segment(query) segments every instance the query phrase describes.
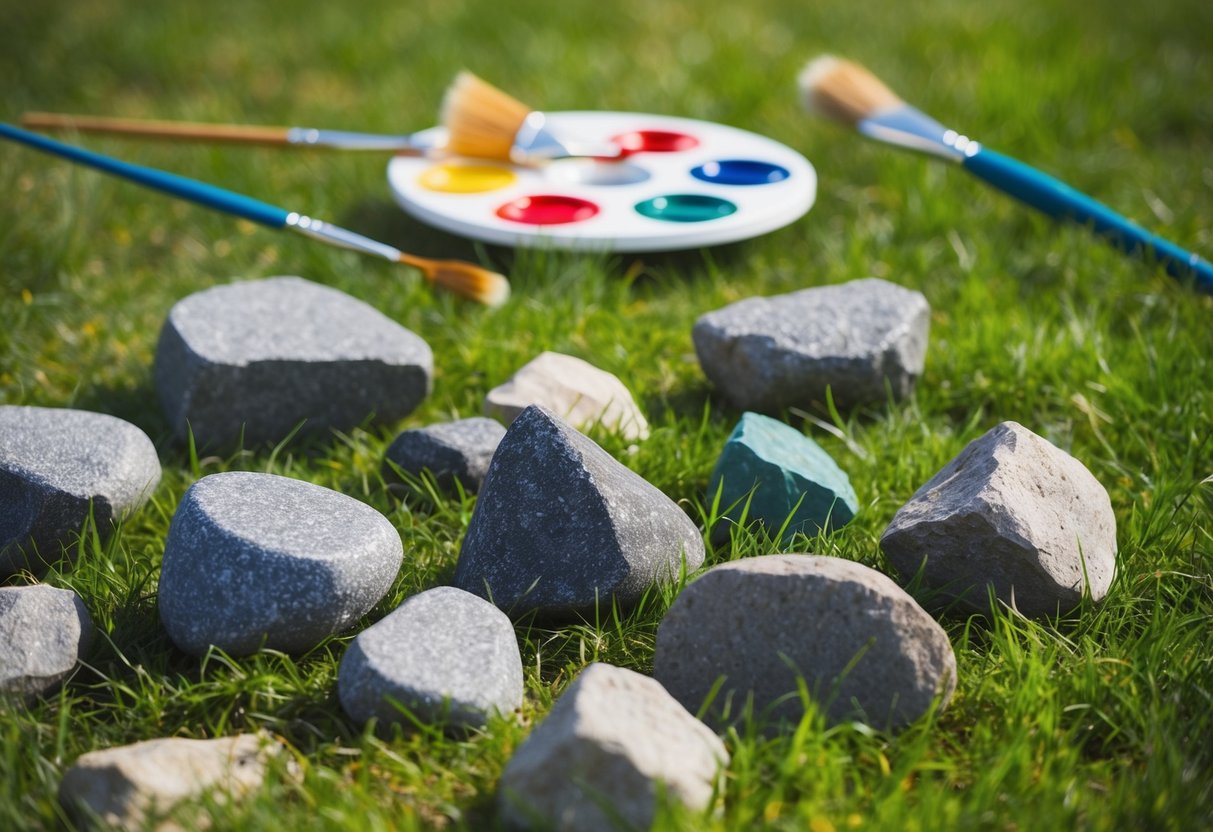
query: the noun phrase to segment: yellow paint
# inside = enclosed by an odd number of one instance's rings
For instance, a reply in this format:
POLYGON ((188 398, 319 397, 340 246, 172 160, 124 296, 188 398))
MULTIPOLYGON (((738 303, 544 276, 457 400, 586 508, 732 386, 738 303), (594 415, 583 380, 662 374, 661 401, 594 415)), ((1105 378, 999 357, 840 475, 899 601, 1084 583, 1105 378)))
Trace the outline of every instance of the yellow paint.
POLYGON ((513 183, 517 178, 515 174, 507 168, 489 165, 451 162, 431 166, 420 175, 418 183, 428 190, 445 193, 482 193, 503 188, 513 183))

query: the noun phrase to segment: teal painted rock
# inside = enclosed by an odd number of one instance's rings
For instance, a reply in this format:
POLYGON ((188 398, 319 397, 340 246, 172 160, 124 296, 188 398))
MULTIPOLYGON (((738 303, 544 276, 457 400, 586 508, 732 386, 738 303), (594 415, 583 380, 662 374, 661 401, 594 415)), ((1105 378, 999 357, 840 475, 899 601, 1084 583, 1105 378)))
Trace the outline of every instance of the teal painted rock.
MULTIPOLYGON (((858 509, 858 500, 847 476, 827 453, 810 438, 785 423, 757 413, 745 412, 726 444, 710 478, 707 500, 712 501, 722 482, 720 508, 725 517, 739 522, 752 489, 746 523, 760 521, 773 536, 791 516, 783 537, 784 541, 798 531, 811 535, 841 527, 851 520, 858 509)), ((717 526, 717 534, 728 526, 717 526)))

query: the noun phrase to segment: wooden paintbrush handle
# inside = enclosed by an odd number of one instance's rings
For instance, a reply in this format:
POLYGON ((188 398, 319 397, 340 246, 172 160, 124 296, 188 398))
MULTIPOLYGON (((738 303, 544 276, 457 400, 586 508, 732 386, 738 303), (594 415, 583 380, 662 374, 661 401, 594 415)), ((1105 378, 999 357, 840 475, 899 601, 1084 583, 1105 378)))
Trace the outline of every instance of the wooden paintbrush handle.
POLYGON ((72 130, 80 132, 115 134, 173 140, 193 140, 276 145, 288 144, 288 128, 129 119, 39 112, 23 114, 21 121, 23 126, 40 130, 72 130))

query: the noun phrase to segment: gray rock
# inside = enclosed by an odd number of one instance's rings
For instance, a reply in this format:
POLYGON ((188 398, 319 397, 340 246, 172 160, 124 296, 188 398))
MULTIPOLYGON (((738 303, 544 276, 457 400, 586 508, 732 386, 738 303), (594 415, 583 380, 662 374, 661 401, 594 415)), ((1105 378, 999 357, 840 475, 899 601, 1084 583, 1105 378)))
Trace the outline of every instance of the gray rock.
POLYGON ((90 617, 80 598, 72 591, 44 585, 0 588, 0 699, 11 697, 28 702, 53 689, 71 673, 92 642, 93 627, 90 617))
POLYGON ((186 492, 173 518, 166 542, 159 588, 160 616, 169 636, 183 650, 200 656, 212 644, 234 655, 249 654, 264 646, 288 652, 306 651, 330 635, 343 631, 371 609, 386 593, 398 573, 403 554, 399 534, 383 514, 354 499, 318 485, 268 474, 233 472, 205 476, 186 492))
POLYGON ((510 826, 587 832, 650 828, 658 809, 658 791, 698 812, 710 807, 720 771, 730 758, 718 737, 677 702, 652 678, 608 664, 596 663, 584 669, 509 761, 499 783, 498 802, 503 820, 510 826))
POLYGON ((755 715, 765 716, 771 729, 784 720, 797 723, 805 712, 797 693, 798 676, 804 678, 809 695, 831 724, 857 717, 879 728, 900 728, 927 713, 937 693, 945 705, 955 688, 957 662, 944 630, 905 592, 881 572, 842 558, 795 554, 781 554, 742 559, 714 567, 684 589, 658 627, 654 675, 686 708, 697 713, 720 678, 724 680, 708 714, 721 723, 737 718, 746 698, 752 694, 755 715))
POLYGON ((879 541, 883 552, 905 582, 922 571, 922 584, 970 609, 989 611, 989 586, 1000 601, 1031 617, 1055 615, 1079 604, 1085 587, 1096 602, 1105 596, 1116 570, 1116 524, 1108 493, 1082 463, 1016 422, 1003 422, 974 441, 917 491, 896 514, 879 541))
POLYGON ((61 557, 63 547, 80 531, 92 509, 97 530, 104 539, 113 529, 113 525, 142 505, 160 480, 161 470, 156 451, 149 437, 135 425, 106 414, 68 409, 0 405, 0 579, 28 567, 37 574, 61 557))
POLYGON ((459 481, 467 492, 473 493, 479 490, 493 455, 506 430, 498 421, 484 417, 474 417, 407 430, 397 436, 385 453, 385 475, 390 479, 394 477, 393 465, 407 473, 418 476, 425 470, 431 471, 440 487, 453 490, 455 480, 459 481))
POLYGON ((592 615, 596 607, 609 611, 612 597, 623 607, 634 604, 655 582, 675 580, 684 562, 688 573, 698 568, 705 558, 702 537, 685 513, 669 498, 545 408, 532 405, 514 421, 495 453, 463 542, 454 580, 456 586, 485 597, 514 617, 536 610, 541 616, 592 615))
POLYGON ((371 415, 387 423, 401 418, 416 408, 429 392, 433 371, 432 353, 425 341, 366 304, 341 292, 295 277, 277 277, 213 287, 186 297, 173 306, 160 335, 153 372, 162 407, 175 433, 183 441, 191 428, 198 446, 227 447, 242 434, 247 444, 283 440, 302 420, 305 433, 355 427, 371 415))
POLYGON ((344 711, 360 724, 377 717, 380 725, 408 722, 391 699, 408 708, 417 718, 455 728, 484 726, 492 712, 508 713, 522 706, 523 672, 516 636, 509 618, 489 602, 454 587, 437 587, 411 597, 393 612, 358 635, 346 652, 339 667, 338 692, 344 711))
POLYGON ((645 439, 649 434, 648 424, 629 391, 617 377, 579 358, 555 352, 543 352, 519 370, 505 383, 490 391, 485 398, 485 412, 510 423, 527 407, 534 404, 544 406, 578 429, 599 425, 630 440, 645 439))
POLYGON ((748 298, 699 317, 691 333, 701 366, 712 383, 739 409, 774 413, 790 407, 803 407, 825 402, 828 386, 839 408, 885 403, 890 389, 895 399, 909 395, 923 369, 929 329, 929 305, 922 294, 873 277, 838 285, 811 288, 779 296, 748 298))
MULTIPOLYGON (((272 760, 284 751, 281 746, 264 733, 205 740, 178 738, 162 738, 85 753, 65 773, 58 792, 61 805, 81 823, 97 817, 108 826, 129 829, 179 830, 183 828, 172 822, 157 822, 181 803, 200 798, 205 792, 222 801, 236 799, 260 787, 272 760)), ((189 828, 205 828, 208 819, 200 807, 189 828)))

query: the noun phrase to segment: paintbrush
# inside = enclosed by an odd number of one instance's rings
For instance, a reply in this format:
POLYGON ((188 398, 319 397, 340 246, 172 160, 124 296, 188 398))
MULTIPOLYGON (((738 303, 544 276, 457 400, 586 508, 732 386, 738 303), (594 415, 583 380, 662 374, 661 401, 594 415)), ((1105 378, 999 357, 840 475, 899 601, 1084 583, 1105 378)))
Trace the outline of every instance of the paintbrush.
POLYGON ((400 155, 418 156, 451 155, 493 159, 523 165, 533 165, 560 158, 579 157, 613 158, 622 155, 622 148, 613 144, 582 142, 573 137, 559 135, 546 126, 547 117, 467 71, 459 73, 444 95, 441 118, 442 129, 391 135, 300 127, 280 127, 130 119, 29 111, 21 117, 22 126, 40 130, 67 130, 84 133, 100 133, 174 140, 194 140, 230 143, 362 151, 390 151, 400 155))
POLYGON ((987 148, 972 139, 946 127, 898 98, 883 82, 859 64, 826 55, 808 63, 797 80, 804 103, 811 110, 855 127, 863 135, 894 145, 923 152, 961 164, 966 170, 993 186, 1055 218, 1090 226, 1095 232, 1125 252, 1157 261, 1173 277, 1192 280, 1200 290, 1213 293, 1213 264, 1144 229, 1099 202, 1039 170, 987 148))
POLYGON ((504 276, 467 262, 451 260, 435 260, 410 254, 332 224, 275 206, 238 193, 175 174, 119 160, 41 136, 6 124, 0 124, 1 137, 205 206, 267 226, 290 230, 332 245, 406 264, 419 270, 429 282, 462 296, 492 306, 503 304, 509 295, 509 284, 504 276))

